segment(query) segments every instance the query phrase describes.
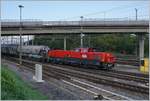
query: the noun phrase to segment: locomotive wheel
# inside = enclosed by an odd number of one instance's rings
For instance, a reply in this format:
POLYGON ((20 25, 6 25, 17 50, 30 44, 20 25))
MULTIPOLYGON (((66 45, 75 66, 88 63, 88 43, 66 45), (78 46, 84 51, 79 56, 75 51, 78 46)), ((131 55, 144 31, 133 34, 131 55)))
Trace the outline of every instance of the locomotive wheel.
POLYGON ((99 67, 100 69, 107 70, 111 70, 113 66, 113 64, 106 63, 102 63, 99 67))
POLYGON ((114 67, 114 64, 109 64, 108 62, 107 67, 107 69, 110 70, 114 67))

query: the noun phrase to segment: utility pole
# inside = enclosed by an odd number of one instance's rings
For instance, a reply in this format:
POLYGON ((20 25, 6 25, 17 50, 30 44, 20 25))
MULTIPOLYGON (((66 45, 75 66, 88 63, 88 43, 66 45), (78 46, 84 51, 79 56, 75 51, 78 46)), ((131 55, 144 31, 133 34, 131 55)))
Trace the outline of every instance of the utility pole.
POLYGON ((64 50, 66 50, 66 36, 64 36, 64 50))
POLYGON ((104 22, 106 18, 106 12, 104 10, 104 22))
POLYGON ((19 47, 20 45, 20 50, 19 59, 19 61, 20 59, 19 64, 22 65, 22 8, 25 7, 21 5, 17 6, 20 8, 20 30, 19 28, 20 34, 20 43, 19 47))
POLYGON ((91 36, 89 34, 88 39, 88 47, 91 47, 91 36))
POLYGON ((32 46, 34 43, 34 36, 32 36, 32 46))
POLYGON ((80 41, 80 46, 82 49, 83 45, 83 33, 82 32, 83 28, 82 28, 83 16, 79 17, 81 18, 81 23, 80 24, 81 28, 80 41))
POLYGON ((136 20, 137 22, 137 14, 138 10, 139 9, 135 8, 136 20))
MULTIPOLYGON (((136 52, 136 56, 138 56, 138 43, 136 43, 136 49, 135 47, 136 52)), ((138 19, 137 18, 137 14, 138 10, 139 9, 135 8, 135 12, 136 22, 138 19)), ((138 39, 139 35, 138 36, 137 34, 136 39, 138 39)))

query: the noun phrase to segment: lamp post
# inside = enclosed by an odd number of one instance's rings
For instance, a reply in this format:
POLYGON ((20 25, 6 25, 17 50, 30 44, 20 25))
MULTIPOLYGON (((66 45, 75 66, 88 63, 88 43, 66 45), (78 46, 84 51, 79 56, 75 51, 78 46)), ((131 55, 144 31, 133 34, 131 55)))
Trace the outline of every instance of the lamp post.
POLYGON ((137 14, 138 10, 139 9, 135 8, 136 18, 136 22, 137 20, 137 14))
POLYGON ((83 36, 84 36, 82 32, 82 28, 83 30, 82 26, 83 16, 79 17, 81 18, 81 23, 80 24, 81 28, 80 41, 80 46, 82 49, 83 45, 83 36))
MULTIPOLYGON (((135 49, 136 53, 135 51, 136 56, 138 56, 138 44, 136 42, 135 49)), ((136 22, 138 20, 137 16, 139 16, 137 14, 138 10, 139 9, 135 8, 135 12, 136 22)), ((138 39, 139 35, 138 35, 136 39, 138 39)))
POLYGON ((21 66, 22 62, 22 8, 25 7, 21 5, 17 6, 20 8, 20 29, 19 27, 20 35, 20 44, 19 47, 20 45, 19 49, 20 47, 19 59, 19 63, 21 66))
POLYGON ((106 12, 104 10, 104 22, 106 18, 106 12))

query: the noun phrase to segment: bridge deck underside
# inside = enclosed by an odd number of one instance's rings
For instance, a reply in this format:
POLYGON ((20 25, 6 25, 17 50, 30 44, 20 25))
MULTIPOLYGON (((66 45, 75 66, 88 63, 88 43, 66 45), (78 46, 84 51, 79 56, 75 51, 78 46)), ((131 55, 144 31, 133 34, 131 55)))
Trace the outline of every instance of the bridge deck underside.
MULTIPOLYGON (((57 34, 77 34, 81 33, 81 27, 77 26, 68 27, 60 26, 62 27, 58 26, 60 27, 56 26, 58 27, 51 26, 41 27, 29 27, 23 26, 22 29, 21 33, 24 35, 40 35, 57 34)), ((92 34, 96 33, 100 33, 98 34, 105 33, 113 33, 117 32, 124 33, 141 33, 148 32, 148 28, 144 26, 129 26, 131 27, 123 26, 112 27, 100 26, 101 27, 97 26, 84 26, 86 27, 82 27, 82 32, 85 34, 94 33, 92 34)), ((1 34, 2 36, 13 35, 18 35, 20 34, 19 27, 2 27, 2 34, 1 34)))

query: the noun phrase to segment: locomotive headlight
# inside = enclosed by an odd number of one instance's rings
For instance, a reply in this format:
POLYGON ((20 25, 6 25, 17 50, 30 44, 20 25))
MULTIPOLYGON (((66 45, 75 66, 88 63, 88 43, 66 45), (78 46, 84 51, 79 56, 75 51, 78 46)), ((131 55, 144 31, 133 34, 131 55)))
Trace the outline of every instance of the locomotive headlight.
POLYGON ((104 58, 102 58, 102 62, 104 62, 104 58))
POLYGON ((82 54, 82 58, 87 58, 87 55, 86 54, 82 54))

